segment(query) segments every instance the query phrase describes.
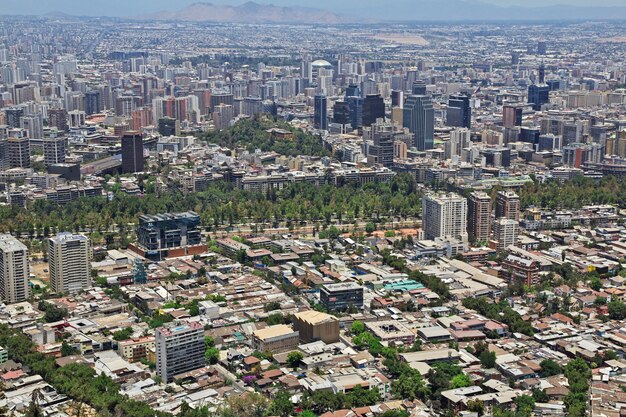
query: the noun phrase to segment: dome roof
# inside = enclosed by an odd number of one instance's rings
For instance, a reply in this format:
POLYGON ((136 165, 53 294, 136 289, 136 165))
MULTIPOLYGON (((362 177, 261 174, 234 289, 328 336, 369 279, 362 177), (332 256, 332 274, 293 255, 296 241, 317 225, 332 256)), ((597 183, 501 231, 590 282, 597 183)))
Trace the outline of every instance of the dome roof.
POLYGON ((319 59, 321 60, 316 60, 311 63, 312 66, 315 67, 332 67, 332 64, 325 60, 323 60, 319 59))

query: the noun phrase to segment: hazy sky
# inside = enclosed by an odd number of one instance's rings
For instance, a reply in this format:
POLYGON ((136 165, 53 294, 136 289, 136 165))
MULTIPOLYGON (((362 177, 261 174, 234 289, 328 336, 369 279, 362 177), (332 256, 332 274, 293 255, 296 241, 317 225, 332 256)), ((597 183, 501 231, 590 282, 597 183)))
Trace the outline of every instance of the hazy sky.
MULTIPOLYGON (((130 16, 164 10, 178 10, 198 0, 0 0, 0 14, 40 14, 57 11, 63 12, 74 15, 130 16)), ((282 5, 291 5, 312 6, 340 12, 346 12, 370 7, 377 8, 381 7, 392 8, 394 4, 408 4, 415 0, 317 0, 313 3, 309 0, 255 0, 259 3, 282 5)), ((513 5, 535 6, 561 4, 584 6, 626 6, 626 0, 482 0, 482 2, 506 6, 513 5)), ((246 0, 210 0, 216 4, 229 4, 238 5, 246 0)), ((443 4, 450 0, 437 0, 443 4)))

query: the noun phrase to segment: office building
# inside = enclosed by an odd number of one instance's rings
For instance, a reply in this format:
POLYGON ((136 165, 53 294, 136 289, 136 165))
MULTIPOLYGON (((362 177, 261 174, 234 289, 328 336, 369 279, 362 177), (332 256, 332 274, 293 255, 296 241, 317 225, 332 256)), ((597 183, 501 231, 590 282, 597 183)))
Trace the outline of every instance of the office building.
POLYGON ((456 156, 461 156, 464 149, 470 146, 471 140, 471 131, 466 128, 461 128, 450 131, 450 139, 445 143, 444 150, 446 159, 451 159, 456 156))
POLYGON ((376 163, 380 164, 386 167, 393 167, 394 147, 395 136, 393 130, 393 126, 390 124, 382 122, 383 123, 374 123, 371 127, 370 133, 374 143, 369 147, 368 154, 374 158, 376 163))
POLYGON ((137 131, 128 131, 123 134, 121 139, 122 149, 122 173, 131 173, 142 172, 144 169, 144 150, 143 139, 141 133, 137 131))
POLYGON ((138 243, 137 247, 130 248, 135 249, 143 256, 151 260, 160 260, 169 257, 192 255, 197 253, 201 253, 206 247, 201 245, 200 218, 195 212, 184 212, 182 213, 168 213, 153 215, 141 215, 139 218, 139 224, 137 228, 137 239, 138 243))
POLYGON ((414 95, 425 95, 427 94, 426 85, 425 81, 421 80, 417 80, 412 83, 411 94, 414 95))
POLYGON ((471 128, 471 116, 470 97, 466 95, 461 94, 457 95, 451 95, 448 101, 448 106, 446 116, 446 125, 456 127, 471 128))
POLYGON ((316 95, 314 98, 314 128, 321 130, 328 130, 327 105, 327 97, 324 95, 316 95))
POLYGON ((5 139, 0 139, 0 171, 3 171, 11 168, 10 162, 9 151, 9 144, 7 140, 5 139))
POLYGON ((397 107, 402 108, 404 104, 404 92, 401 90, 393 90, 391 93, 391 106, 393 107, 397 107))
POLYGON ((180 136, 180 122, 176 119, 169 117, 164 117, 158 120, 158 131, 160 135, 165 136, 180 136))
POLYGON ((66 149, 65 145, 66 139, 62 137, 58 137, 54 138, 48 138, 44 139, 43 143, 44 153, 44 162, 47 168, 52 165, 61 164, 65 163, 66 152, 65 149, 66 149))
POLYGON ((351 124, 350 113, 350 108, 347 102, 343 101, 336 101, 333 106, 333 123, 341 125, 346 125, 351 124))
POLYGON ((25 301, 29 295, 29 286, 28 281, 30 272, 29 269, 29 253, 27 247, 14 237, 8 234, 0 234, 0 301, 9 304, 25 301))
POLYGON ((99 91, 89 91, 85 93, 84 104, 85 102, 85 111, 86 115, 91 115, 102 112, 100 93, 99 91))
POLYGON ((350 111, 350 121, 352 129, 357 129, 362 126, 363 112, 363 98, 354 96, 351 96, 346 98, 350 111))
POLYGON ((423 197, 422 202, 423 218, 422 222, 423 226, 425 239, 430 240, 437 238, 448 238, 457 239, 463 242, 467 242, 467 200, 458 194, 452 193, 447 194, 433 194, 423 197))
POLYGON ((495 217, 496 219, 503 218, 519 221, 520 209, 520 198, 515 192, 511 191, 498 191, 496 198, 496 208, 495 217))
POLYGON ((522 122, 523 106, 517 103, 504 103, 503 107, 502 116, 502 123, 503 127, 508 128, 513 128, 516 126, 521 126, 522 122))
POLYGON ((288 352, 296 349, 300 342, 299 332, 293 330, 290 326, 282 324, 271 326, 262 329, 256 330, 252 333, 252 349, 262 352, 271 352, 272 354, 288 352))
POLYGON ((408 128, 410 132, 414 135, 414 144, 417 149, 421 151, 433 149, 434 137, 434 111, 432 101, 428 96, 422 95, 410 95, 405 103, 403 111, 403 126, 408 128))
POLYGON ((12 168, 30 168, 30 143, 27 137, 18 138, 12 137, 7 140, 8 146, 9 163, 12 168))
POLYGON ((9 108, 4 111, 5 115, 6 123, 9 128, 21 128, 21 119, 24 115, 24 109, 21 107, 16 107, 14 108, 9 108))
POLYGON ((48 112, 48 125, 51 127, 56 127, 59 131, 64 132, 69 131, 68 118, 68 114, 66 110, 62 109, 49 109, 48 112))
POLYGON ((320 290, 320 301, 327 311, 345 311, 351 308, 354 308, 360 310, 363 306, 363 287, 354 282, 342 282, 344 283, 328 284, 324 285, 320 290))
POLYGON ((221 130, 229 126, 231 121, 234 117, 234 110, 232 105, 218 104, 214 109, 212 116, 212 118, 215 129, 221 130))
POLYGON ((339 320, 332 315, 314 310, 307 310, 293 315, 292 323, 295 330, 299 332, 300 341, 306 343, 322 340, 325 343, 334 343, 339 341, 339 320))
POLYGON ((547 51, 547 46, 545 41, 538 41, 537 46, 537 54, 540 55, 545 55, 547 51))
POLYGON ((492 205, 491 198, 487 193, 476 191, 471 193, 468 199, 468 219, 467 223, 468 229, 468 235, 469 241, 473 243, 480 242, 488 243, 491 233, 491 215, 492 205))
POLYGON ((211 106, 211 110, 213 110, 216 106, 221 104, 230 105, 234 105, 234 98, 233 94, 224 92, 221 93, 217 92, 213 92, 211 96, 211 101, 210 99, 211 106))
POLYGON ((156 371, 163 381, 168 383, 171 382, 176 375, 201 368, 205 365, 205 359, 204 355, 205 351, 204 332, 203 326, 197 322, 189 322, 181 324, 171 324, 165 327, 157 328, 155 332, 156 362, 156 371))
POLYGON ((363 113, 362 120, 363 126, 370 126, 375 123, 379 119, 385 117, 385 106, 384 99, 378 94, 370 94, 365 97, 363 104, 363 113))
POLYGON ((83 235, 64 232, 58 234, 54 237, 48 239, 48 245, 50 280, 50 287, 53 292, 58 293, 76 292, 91 287, 90 263, 91 257, 91 247, 89 239, 83 235))
POLYGON ((532 106, 535 111, 540 111, 543 104, 549 103, 549 93, 550 89, 548 85, 542 84, 544 85, 530 85, 528 89, 528 103, 533 105, 532 106))
POLYGON ((496 251, 499 252, 504 251, 508 246, 513 245, 517 242, 518 230, 518 221, 510 219, 504 218, 498 218, 494 223, 494 237, 496 241, 495 246, 496 251))

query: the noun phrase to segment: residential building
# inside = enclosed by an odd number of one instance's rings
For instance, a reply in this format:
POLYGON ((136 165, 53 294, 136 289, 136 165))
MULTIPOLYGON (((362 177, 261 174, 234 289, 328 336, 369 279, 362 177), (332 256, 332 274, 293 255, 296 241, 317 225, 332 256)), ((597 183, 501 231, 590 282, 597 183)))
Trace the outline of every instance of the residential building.
POLYGON ((6 303, 14 303, 21 302, 27 299, 29 295, 29 287, 28 283, 29 275, 29 252, 26 246, 14 237, 8 234, 2 234, 0 237, 0 300, 6 303))
POLYGON ((509 246, 515 244, 517 240, 519 223, 515 220, 504 218, 500 218, 495 220, 494 225, 494 237, 496 240, 495 248, 497 252, 503 251, 509 246))
POLYGON ((452 238, 467 242, 467 200, 461 196, 454 193, 434 195, 433 193, 422 198, 423 216, 423 226, 425 239, 432 240, 436 238, 452 238))
POLYGON ((468 229, 468 235, 469 241, 473 243, 478 242, 488 242, 491 235, 491 214, 492 206, 491 197, 485 192, 476 191, 471 193, 468 199, 468 219, 467 223, 468 229))
POLYGON ((89 239, 83 235, 66 232, 58 234, 54 237, 48 239, 48 246, 50 278, 50 286, 53 292, 57 293, 74 292, 80 291, 90 287, 91 285, 90 263, 91 257, 91 247, 89 239))
POLYGON ((165 327, 157 328, 155 332, 156 362, 156 373, 166 382, 171 382, 174 376, 186 372, 203 367, 205 364, 204 352, 205 354, 204 330, 203 326, 197 322, 190 322, 179 324, 171 324, 165 327))
POLYGON ((496 198, 496 204, 495 217, 496 219, 503 218, 519 221, 520 211, 520 198, 515 192, 511 191, 498 191, 496 198))

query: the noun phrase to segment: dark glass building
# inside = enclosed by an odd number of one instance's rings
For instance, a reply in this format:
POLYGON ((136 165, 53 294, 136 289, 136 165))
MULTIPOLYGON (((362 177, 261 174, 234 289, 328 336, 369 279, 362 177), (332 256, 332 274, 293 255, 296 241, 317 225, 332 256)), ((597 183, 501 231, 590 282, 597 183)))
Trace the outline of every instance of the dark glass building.
POLYGON ((471 128, 471 116, 470 97, 466 95, 451 95, 448 101, 448 107, 446 119, 446 124, 449 126, 458 127, 471 128))
POLYGON ((136 131, 126 131, 121 139, 122 149, 122 173, 132 173, 144 171, 143 139, 141 133, 136 131))
POLYGON ((314 98, 314 128, 322 130, 328 130, 327 105, 327 97, 324 95, 316 95, 314 98))
POLYGON ((544 84, 540 85, 530 85, 528 89, 528 103, 532 105, 534 110, 537 111, 541 110, 541 106, 546 103, 549 103, 549 95, 550 87, 547 85, 544 84))
POLYGON ((384 99, 378 94, 371 94, 366 97, 363 102, 363 113, 362 120, 363 126, 370 126, 375 123, 378 118, 385 118, 385 106, 384 99))

